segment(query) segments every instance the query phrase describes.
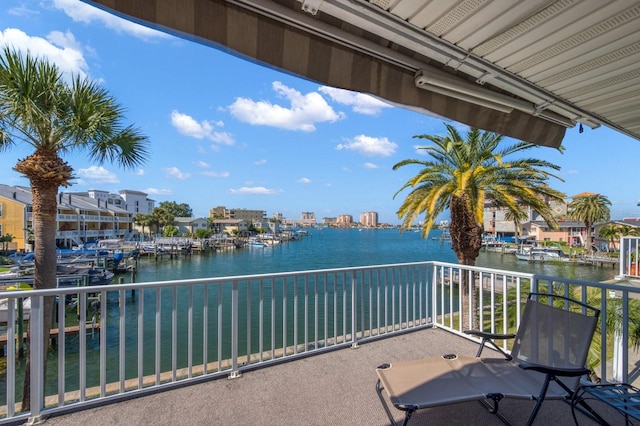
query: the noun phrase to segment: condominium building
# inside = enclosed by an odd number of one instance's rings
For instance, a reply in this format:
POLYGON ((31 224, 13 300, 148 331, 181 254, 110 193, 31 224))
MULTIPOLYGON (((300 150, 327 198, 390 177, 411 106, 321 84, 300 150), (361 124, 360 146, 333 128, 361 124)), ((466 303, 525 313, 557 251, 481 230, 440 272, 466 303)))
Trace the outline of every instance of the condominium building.
POLYGON ((149 199, 146 193, 140 191, 128 190, 123 190, 119 191, 119 194, 111 193, 107 191, 93 189, 85 192, 71 192, 72 195, 86 196, 105 204, 112 205, 123 209, 133 214, 134 218, 136 214, 151 214, 155 206, 155 200, 149 199))
POLYGON ((303 226, 315 226, 317 222, 316 223, 315 213, 313 212, 302 212, 301 217, 300 224, 303 226))
POLYGON ((336 224, 339 226, 350 226, 353 222, 353 215, 344 214, 343 215, 339 215, 336 220, 336 224))
POLYGON ((230 219, 243 220, 249 223, 257 222, 261 222, 266 220, 266 212, 263 210, 235 209, 228 209, 224 206, 218 206, 218 207, 210 209, 210 218, 215 219, 230 219))
MULTIPOLYGON (((86 193, 59 193, 57 199, 57 218, 56 243, 62 247, 70 247, 74 245, 78 245, 90 240, 107 239, 128 239, 133 237, 133 214, 122 208, 108 202, 108 197, 104 197, 104 192, 100 190, 100 196, 93 198, 86 193)), ((0 185, 0 232, 3 236, 8 233, 12 235, 15 248, 19 250, 29 249, 33 239, 33 218, 32 211, 33 197, 29 188, 17 186, 0 185)))
POLYGON ((361 213, 360 217, 360 221, 359 221, 362 226, 369 227, 377 227, 378 225, 378 213, 376 212, 371 211, 369 212, 365 212, 361 213))

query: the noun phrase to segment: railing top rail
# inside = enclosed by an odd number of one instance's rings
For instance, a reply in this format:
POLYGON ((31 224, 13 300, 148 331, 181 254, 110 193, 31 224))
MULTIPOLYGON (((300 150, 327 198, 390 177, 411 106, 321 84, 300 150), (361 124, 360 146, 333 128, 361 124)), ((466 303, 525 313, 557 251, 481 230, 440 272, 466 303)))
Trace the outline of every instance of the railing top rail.
POLYGON ((428 266, 433 264, 433 262, 412 262, 406 263, 337 268, 269 273, 232 276, 200 278, 180 280, 140 282, 138 283, 116 284, 82 287, 66 287, 64 288, 17 291, 0 291, 1 296, 9 295, 13 297, 27 297, 37 295, 47 296, 52 295, 86 293, 96 293, 104 291, 112 291, 138 289, 149 287, 154 288, 175 286, 176 284, 185 285, 214 284, 218 283, 241 282, 256 280, 266 280, 285 277, 306 276, 352 272, 382 269, 403 268, 415 266, 428 266))
POLYGON ((427 261, 423 262, 417 262, 337 268, 269 273, 232 276, 200 278, 180 280, 160 281, 80 287, 69 287, 41 290, 24 290, 0 291, 1 296, 15 298, 39 295, 44 296, 64 294, 91 293, 96 293, 104 291, 135 290, 147 288, 169 287, 177 285, 184 285, 217 284, 235 282, 239 283, 257 280, 266 280, 293 277, 299 277, 328 274, 355 273, 363 271, 424 266, 424 267, 435 266, 455 268, 490 274, 495 274, 540 281, 556 281, 560 280, 565 283, 584 286, 595 287, 631 293, 640 293, 640 288, 622 284, 606 283, 527 273, 474 266, 470 266, 437 261, 427 261))

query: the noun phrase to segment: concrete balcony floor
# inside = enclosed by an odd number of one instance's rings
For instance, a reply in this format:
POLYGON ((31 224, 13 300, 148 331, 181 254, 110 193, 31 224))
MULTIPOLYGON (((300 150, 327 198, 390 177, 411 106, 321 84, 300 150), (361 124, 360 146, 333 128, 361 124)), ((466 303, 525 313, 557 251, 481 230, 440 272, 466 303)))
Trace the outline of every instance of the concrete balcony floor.
MULTIPOLYGON (((246 372, 238 380, 218 379, 184 387, 46 419, 46 426, 67 426, 83 424, 122 425, 325 425, 387 425, 389 422, 375 391, 376 376, 375 367, 383 363, 452 353, 473 356, 477 348, 476 344, 440 329, 425 329, 359 345, 358 349, 342 349, 306 358, 246 372)), ((501 425, 500 420, 487 412, 477 401, 417 411, 409 425, 501 425)), ((569 425, 574 424, 569 405, 558 401, 545 401, 536 421, 538 425, 558 424, 569 425)), ((501 411, 515 424, 525 424, 534 402, 509 400, 505 399, 500 403, 501 411)), ((592 406, 613 424, 624 424, 624 417, 595 402, 592 406)), ((397 424, 402 424, 404 413, 392 408, 397 424)), ((578 412, 579 425, 596 424, 578 412)))

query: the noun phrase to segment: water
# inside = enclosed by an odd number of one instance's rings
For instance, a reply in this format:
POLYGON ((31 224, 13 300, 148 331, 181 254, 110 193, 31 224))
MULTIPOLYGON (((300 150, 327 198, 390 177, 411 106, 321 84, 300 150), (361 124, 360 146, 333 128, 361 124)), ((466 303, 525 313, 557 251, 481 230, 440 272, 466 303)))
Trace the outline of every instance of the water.
MULTIPOLYGON (((242 249, 177 257, 172 259, 167 256, 156 259, 150 257, 140 258, 135 278, 136 282, 143 282, 258 274, 399 263, 429 261, 458 262, 450 245, 439 240, 440 231, 434 231, 424 240, 419 232, 400 232, 396 229, 375 230, 339 229, 320 230, 311 230, 302 240, 279 244, 273 247, 242 249)), ((595 281, 609 280, 617 273, 615 269, 563 263, 530 263, 517 260, 514 255, 482 251, 476 262, 478 266, 595 281)), ((107 345, 110 349, 107 355, 107 382, 118 381, 118 348, 119 344, 118 317, 118 293, 109 293, 107 323, 112 325, 107 329, 107 345)), ((127 377, 135 377, 137 353, 136 309, 135 300, 126 299, 127 327, 125 334, 125 345, 127 353, 127 377)), ((66 345, 67 370, 65 379, 68 390, 76 390, 78 382, 79 346, 76 336, 69 336, 66 345)), ((86 366, 88 385, 98 384, 100 366, 98 333, 88 337, 86 366)), ((145 339, 149 349, 145 353, 145 374, 153 374, 154 342, 155 320, 150 308, 145 314, 145 339)), ((49 355, 50 361, 47 382, 47 394, 55 393, 57 380, 56 354, 52 351, 49 355)), ((155 292, 145 293, 145 303, 151 307, 155 306, 155 292)), ((171 292, 162 292, 163 303, 171 304, 171 292)), ((162 328, 163 334, 170 329, 170 318, 164 318, 162 328)), ((162 357, 162 369, 169 369, 170 357, 162 357)), ((184 310, 184 294, 179 294, 179 309, 184 310)), ((21 383, 22 365, 17 370, 17 383, 21 383)), ((133 279, 129 273, 121 276, 126 283, 133 279)), ((179 352, 178 357, 183 362, 185 354, 179 352)), ((211 346, 211 354, 215 353, 218 348, 211 346)), ((225 346, 224 352, 228 352, 228 342, 224 342, 225 346)), ((0 397, 4 398, 4 389, 0 389, 0 397)), ((179 322, 184 322, 185 318, 180 315, 179 322)), ((163 349, 165 355, 169 350, 163 349)))
MULTIPOLYGON (((458 263, 450 244, 441 242, 439 238, 441 231, 432 231, 428 238, 422 238, 421 233, 394 229, 365 230, 351 229, 325 229, 321 230, 309 230, 309 234, 300 241, 286 242, 273 247, 240 249, 206 254, 197 254, 170 259, 166 256, 157 260, 143 257, 139 262, 135 282, 162 281, 167 280, 244 275, 386 264, 426 261, 440 261, 458 263)), ((611 280, 617 271, 611 267, 600 267, 563 263, 530 263, 517 260, 514 255, 482 251, 476 262, 477 266, 595 281, 611 280)), ((125 282, 131 282, 130 276, 125 275, 125 282)))

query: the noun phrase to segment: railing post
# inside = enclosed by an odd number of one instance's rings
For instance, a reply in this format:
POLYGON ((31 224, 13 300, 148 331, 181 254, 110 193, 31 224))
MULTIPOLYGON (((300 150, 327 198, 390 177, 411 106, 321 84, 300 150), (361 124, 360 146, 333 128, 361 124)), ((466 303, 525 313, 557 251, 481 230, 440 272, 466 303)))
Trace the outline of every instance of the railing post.
POLYGON ((238 368, 238 351, 239 341, 238 330, 239 314, 238 310, 239 306, 238 287, 238 281, 235 279, 232 283, 231 306, 231 359, 232 369, 228 379, 240 378, 241 374, 238 368))
POLYGON ((351 314, 352 318, 351 323, 351 333, 352 339, 351 348, 358 348, 358 342, 356 334, 357 332, 357 311, 356 313, 357 305, 357 291, 356 293, 357 285, 357 277, 356 279, 357 271, 351 271, 351 314))
POLYGON ((40 422, 41 411, 44 405, 44 364, 45 359, 43 346, 44 342, 43 322, 44 316, 44 300, 43 296, 31 297, 31 309, 29 325, 29 331, 30 381, 30 413, 29 424, 36 424, 40 422))

